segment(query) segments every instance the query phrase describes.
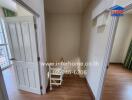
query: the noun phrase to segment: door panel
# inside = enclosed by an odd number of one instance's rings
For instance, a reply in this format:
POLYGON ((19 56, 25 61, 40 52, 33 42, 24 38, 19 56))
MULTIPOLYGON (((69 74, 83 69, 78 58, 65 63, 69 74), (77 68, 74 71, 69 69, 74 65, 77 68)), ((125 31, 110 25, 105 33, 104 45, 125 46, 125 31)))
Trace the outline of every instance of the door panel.
POLYGON ((29 24, 27 22, 23 22, 21 25, 22 29, 23 38, 25 50, 26 52, 25 51, 26 61, 32 61, 32 53, 31 42, 30 37, 29 24))
POLYGON ((9 45, 12 52, 11 52, 13 56, 11 57, 16 59, 12 61, 15 69, 16 76, 18 88, 21 90, 29 91, 30 92, 39 94, 41 93, 40 88, 39 68, 37 58, 37 51, 36 40, 36 36, 35 32, 34 25, 33 17, 15 17, 11 18, 6 18, 5 20, 8 32, 8 39, 10 39, 9 41, 11 42, 10 45, 9 45))
MULTIPOLYGON (((22 36, 21 28, 20 23, 16 23, 16 29, 18 37, 18 41, 20 48, 24 48, 23 39, 21 38, 22 36)), ((25 50, 24 49, 20 49, 20 53, 21 57, 20 59, 23 61, 25 61, 25 50)))
POLYGON ((10 34, 12 43, 13 45, 12 44, 13 48, 13 53, 16 60, 19 60, 21 56, 20 54, 20 50, 19 46, 18 42, 19 44, 17 36, 18 37, 17 35, 16 28, 16 27, 15 23, 10 23, 9 26, 10 33, 13 33, 11 34, 10 34))

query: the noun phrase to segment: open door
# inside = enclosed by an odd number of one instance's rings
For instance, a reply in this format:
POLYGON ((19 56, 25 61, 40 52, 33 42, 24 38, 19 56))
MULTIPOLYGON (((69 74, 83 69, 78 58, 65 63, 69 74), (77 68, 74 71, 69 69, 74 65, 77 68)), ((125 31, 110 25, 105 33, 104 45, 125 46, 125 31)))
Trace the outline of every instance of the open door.
POLYGON ((40 83, 40 75, 39 70, 38 57, 37 44, 36 37, 37 37, 34 26, 34 22, 33 17, 12 17, 8 18, 5 18, 5 23, 7 34, 8 41, 10 50, 11 51, 11 55, 10 60, 12 60, 14 69, 15 71, 16 78, 18 87, 18 89, 34 93, 39 94, 41 94, 40 83))
POLYGON ((2 73, 1 66, 0 69, 0 100, 9 100, 5 86, 5 85, 2 73))

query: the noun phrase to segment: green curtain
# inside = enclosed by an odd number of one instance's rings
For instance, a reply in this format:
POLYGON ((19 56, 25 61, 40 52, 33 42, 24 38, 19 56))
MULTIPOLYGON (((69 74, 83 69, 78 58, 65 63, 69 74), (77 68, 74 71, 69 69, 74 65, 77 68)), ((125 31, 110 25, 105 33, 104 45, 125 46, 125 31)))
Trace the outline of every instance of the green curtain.
POLYGON ((11 17, 16 16, 16 13, 8 9, 4 8, 3 9, 3 10, 5 17, 11 17))
POLYGON ((124 63, 124 67, 128 69, 132 70, 132 39, 127 53, 127 55, 124 63))

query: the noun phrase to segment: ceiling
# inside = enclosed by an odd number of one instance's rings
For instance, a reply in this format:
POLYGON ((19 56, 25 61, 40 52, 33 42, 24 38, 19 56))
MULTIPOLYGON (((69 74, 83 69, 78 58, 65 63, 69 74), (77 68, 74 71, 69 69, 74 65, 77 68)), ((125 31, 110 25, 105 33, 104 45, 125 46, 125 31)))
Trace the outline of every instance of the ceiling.
POLYGON ((75 14, 79 14, 83 13, 83 12, 87 7, 90 0, 45 0, 45 11, 48 13, 56 13, 63 14, 61 13, 66 14, 71 14, 71 13, 75 14))

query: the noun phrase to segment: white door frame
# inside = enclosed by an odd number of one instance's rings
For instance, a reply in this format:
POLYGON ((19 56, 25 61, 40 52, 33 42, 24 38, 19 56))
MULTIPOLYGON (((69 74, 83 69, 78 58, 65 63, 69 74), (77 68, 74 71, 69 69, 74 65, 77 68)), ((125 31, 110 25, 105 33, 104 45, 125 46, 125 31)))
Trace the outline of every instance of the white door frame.
MULTIPOLYGON (((40 15, 25 3, 21 0, 12 0, 14 1, 18 4, 20 5, 29 11, 33 14, 35 18, 35 22, 37 29, 36 31, 37 35, 37 41, 36 39, 37 43, 37 47, 38 55, 41 59, 41 57, 44 58, 41 56, 45 56, 44 55, 40 53, 42 52, 38 52, 43 50, 39 50, 43 48, 39 47, 41 45, 38 43, 41 43, 41 39, 38 39, 44 36, 41 34, 43 34, 40 27, 41 27, 41 20, 40 15)), ((43 66, 40 62, 38 62, 39 64, 39 71, 40 81, 40 85, 41 87, 39 88, 42 88, 42 94, 45 94, 46 92, 46 90, 47 86, 45 86, 44 81, 47 79, 44 77, 47 77, 45 72, 46 68, 44 67, 43 66)))
MULTIPOLYGON (((103 62, 103 66, 101 74, 100 85, 99 83, 100 87, 99 85, 100 88, 98 88, 98 93, 97 97, 100 98, 97 100, 102 100, 102 96, 103 92, 104 83, 107 73, 107 69, 109 68, 107 68, 109 64, 110 60, 110 56, 111 54, 114 41, 117 27, 118 23, 119 17, 112 17, 111 15, 111 21, 110 19, 111 22, 108 27, 109 27, 107 32, 109 33, 109 37, 107 43, 106 49, 105 50, 105 54, 103 62)), ((132 10, 132 3, 130 4, 129 4, 125 10, 125 12, 129 10, 132 10)))

